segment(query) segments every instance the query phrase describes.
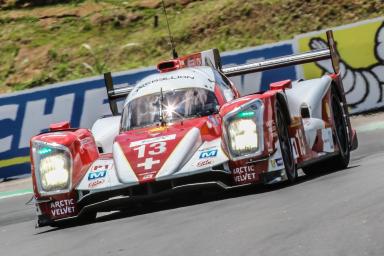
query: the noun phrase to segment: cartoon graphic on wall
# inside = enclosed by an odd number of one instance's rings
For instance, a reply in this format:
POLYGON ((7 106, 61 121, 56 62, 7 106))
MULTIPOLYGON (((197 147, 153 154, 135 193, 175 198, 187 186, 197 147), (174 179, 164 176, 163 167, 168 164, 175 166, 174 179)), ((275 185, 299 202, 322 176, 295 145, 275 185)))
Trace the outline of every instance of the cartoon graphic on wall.
MULTIPOLYGON (((340 56, 341 57, 340 68, 347 100, 349 106, 354 114, 360 112, 370 109, 384 106, 384 21, 380 21, 358 26, 342 28, 335 31, 335 36, 340 56)), ((300 48, 304 48, 302 43, 306 43, 309 50, 326 48, 326 42, 324 38, 314 36, 312 37, 299 40, 300 48)), ((324 60, 316 63, 316 68, 321 70, 321 74, 333 72, 331 61, 324 60)), ((305 79, 313 76, 313 67, 306 65, 303 67, 305 79)))

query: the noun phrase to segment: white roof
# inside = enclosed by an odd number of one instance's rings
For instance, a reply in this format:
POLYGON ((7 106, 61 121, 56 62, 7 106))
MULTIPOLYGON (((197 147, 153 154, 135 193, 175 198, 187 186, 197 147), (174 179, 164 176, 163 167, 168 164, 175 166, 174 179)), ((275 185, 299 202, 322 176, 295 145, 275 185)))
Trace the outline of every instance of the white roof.
POLYGON ((148 95, 159 92, 161 88, 164 92, 177 89, 188 88, 203 88, 214 92, 214 82, 215 80, 213 71, 211 67, 203 66, 188 68, 184 68, 169 72, 163 73, 154 74, 147 77, 142 80, 134 87, 132 91, 127 97, 126 101, 124 105, 136 98, 146 95, 148 95))

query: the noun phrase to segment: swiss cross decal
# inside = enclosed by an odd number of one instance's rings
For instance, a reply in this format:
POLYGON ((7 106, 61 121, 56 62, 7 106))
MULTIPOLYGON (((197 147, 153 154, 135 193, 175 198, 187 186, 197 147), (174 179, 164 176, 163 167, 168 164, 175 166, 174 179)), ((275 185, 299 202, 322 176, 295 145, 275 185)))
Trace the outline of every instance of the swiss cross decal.
POLYGON ((152 158, 146 158, 144 162, 142 163, 137 164, 137 167, 144 167, 145 170, 149 170, 153 168, 151 167, 156 164, 159 164, 160 162, 160 160, 155 160, 152 158))
POLYGON ((138 159, 142 159, 144 161, 139 161, 137 165, 138 168, 143 168, 146 170, 151 170, 155 164, 160 164, 160 159, 156 159, 156 155, 157 156, 167 151, 167 145, 166 141, 159 141, 161 142, 157 142, 150 144, 144 144, 137 147, 133 148, 133 150, 138 152, 137 155, 138 159))

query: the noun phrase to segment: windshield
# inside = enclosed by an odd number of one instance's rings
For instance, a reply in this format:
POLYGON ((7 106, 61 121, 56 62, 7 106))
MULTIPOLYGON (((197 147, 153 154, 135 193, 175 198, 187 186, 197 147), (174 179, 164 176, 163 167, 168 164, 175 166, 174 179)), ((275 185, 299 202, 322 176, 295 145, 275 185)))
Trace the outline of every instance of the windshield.
POLYGON ((200 88, 188 88, 186 89, 182 89, 163 92, 162 99, 160 92, 153 94, 143 96, 133 100, 124 107, 122 121, 122 130, 126 130, 151 125, 161 121, 160 116, 161 107, 160 106, 162 100, 162 111, 166 122, 171 122, 176 120, 198 116, 204 116, 216 113, 218 104, 214 92, 200 88))

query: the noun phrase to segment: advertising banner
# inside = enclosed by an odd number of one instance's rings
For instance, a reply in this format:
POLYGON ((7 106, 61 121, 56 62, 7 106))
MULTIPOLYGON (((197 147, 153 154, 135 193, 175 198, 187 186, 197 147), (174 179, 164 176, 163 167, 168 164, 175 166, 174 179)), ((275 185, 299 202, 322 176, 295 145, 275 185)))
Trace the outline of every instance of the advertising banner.
MULTIPOLYGON (((384 97, 383 93, 384 87, 384 18, 371 20, 338 27, 333 29, 338 51, 341 59, 340 65, 346 97, 351 113, 357 113, 377 108, 384 106, 384 97)), ((295 47, 298 52, 304 52, 310 50, 320 49, 326 47, 325 31, 319 31, 301 35, 295 37, 295 47)), ((300 77, 307 79, 318 77, 325 73, 333 72, 330 61, 320 61, 315 63, 302 65, 298 72, 300 77)))

